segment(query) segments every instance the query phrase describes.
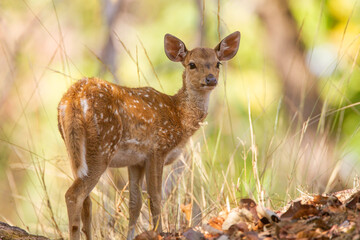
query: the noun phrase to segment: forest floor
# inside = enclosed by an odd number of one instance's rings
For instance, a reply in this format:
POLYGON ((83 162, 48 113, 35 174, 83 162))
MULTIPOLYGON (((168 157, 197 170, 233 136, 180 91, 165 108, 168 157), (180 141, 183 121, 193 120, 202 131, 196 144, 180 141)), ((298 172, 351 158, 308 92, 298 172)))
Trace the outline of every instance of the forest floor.
MULTIPOLYGON (((246 239, 255 240, 262 239, 266 240, 271 239, 360 239, 360 191, 357 189, 350 189, 324 195, 306 195, 291 202, 283 209, 278 211, 274 211, 270 210, 250 199, 241 199, 238 206, 230 210, 224 210, 218 213, 216 217, 209 219, 206 224, 197 227, 185 229, 183 232, 158 234, 153 231, 146 231, 136 236, 135 240, 175 240, 179 239, 190 240, 216 239, 221 240, 246 239)), ((35 240, 47 240, 48 238, 29 234, 25 230, 0 222, 0 240, 20 239, 35 240)), ((181 208, 185 214, 190 218, 191 214, 191 206, 185 206, 181 208)))
MULTIPOLYGON (((242 199, 238 206, 228 211, 226 210, 219 212, 217 216, 210 219, 207 223, 200 227, 189 228, 180 233, 163 233, 159 235, 152 231, 144 232, 135 237, 136 240, 168 240, 185 239, 190 240, 213 239, 223 240, 244 239, 251 239, 251 240, 264 239, 360 239, 360 191, 357 189, 351 189, 324 195, 306 195, 289 203, 283 210, 277 211, 273 211, 255 203, 252 199, 242 199)), ((189 208, 184 208, 183 212, 190 211, 189 208)))

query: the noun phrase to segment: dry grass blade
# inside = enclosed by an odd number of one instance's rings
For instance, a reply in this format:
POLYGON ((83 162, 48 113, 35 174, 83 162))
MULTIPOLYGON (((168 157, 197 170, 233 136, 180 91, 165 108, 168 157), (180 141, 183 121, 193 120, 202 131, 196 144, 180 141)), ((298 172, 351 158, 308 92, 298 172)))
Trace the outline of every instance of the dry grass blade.
POLYGON ((262 188, 259 177, 258 170, 258 164, 257 157, 258 159, 257 148, 255 142, 255 135, 254 135, 252 122, 251 115, 250 100, 248 96, 248 113, 250 128, 251 145, 252 157, 252 164, 254 176, 255 182, 256 180, 256 185, 257 189, 258 197, 259 198, 261 192, 263 191, 262 188))
POLYGON ((39 162, 37 163, 33 162, 36 174, 40 182, 43 189, 43 192, 45 196, 45 202, 49 212, 52 223, 53 223, 54 229, 60 238, 64 238, 61 230, 60 229, 58 224, 55 218, 54 212, 50 199, 48 192, 46 183, 45 178, 45 162, 39 162), (43 164, 42 166, 40 165, 43 164))
POLYGON ((164 89, 158 76, 156 72, 153 64, 150 58, 146 49, 143 44, 143 43, 139 37, 138 36, 138 41, 139 41, 141 45, 147 59, 151 67, 153 73, 158 82, 160 87, 163 92, 164 90, 164 89))
POLYGON ((107 64, 105 64, 99 56, 93 51, 88 47, 86 45, 86 47, 91 54, 104 66, 107 72, 108 72, 112 75, 115 80, 116 78, 116 77, 107 64))
MULTIPOLYGON (((137 61, 136 60, 132 55, 130 51, 126 46, 125 44, 120 38, 116 32, 114 32, 115 35, 118 40, 121 44, 127 54, 133 62, 136 66, 137 65, 137 61)), ((147 85, 150 85, 145 75, 141 69, 139 67, 139 70, 147 85)))
POLYGON ((139 65, 138 54, 138 48, 136 45, 136 61, 137 75, 138 79, 139 87, 141 86, 140 79, 139 65))

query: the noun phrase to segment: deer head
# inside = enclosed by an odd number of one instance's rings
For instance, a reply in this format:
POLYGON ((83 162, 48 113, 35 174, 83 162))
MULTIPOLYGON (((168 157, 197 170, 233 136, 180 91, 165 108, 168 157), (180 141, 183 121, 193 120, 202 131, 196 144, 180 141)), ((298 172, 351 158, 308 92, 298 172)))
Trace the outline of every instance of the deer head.
POLYGON ((190 90, 198 92, 196 93, 209 91, 214 89, 218 83, 219 69, 222 61, 226 61, 232 59, 236 54, 238 50, 240 39, 240 32, 236 31, 225 38, 213 49, 209 48, 196 48, 190 51, 188 51, 184 43, 176 37, 169 34, 166 34, 164 39, 165 53, 170 60, 176 62, 181 62, 185 68, 184 77, 184 86, 190 90))

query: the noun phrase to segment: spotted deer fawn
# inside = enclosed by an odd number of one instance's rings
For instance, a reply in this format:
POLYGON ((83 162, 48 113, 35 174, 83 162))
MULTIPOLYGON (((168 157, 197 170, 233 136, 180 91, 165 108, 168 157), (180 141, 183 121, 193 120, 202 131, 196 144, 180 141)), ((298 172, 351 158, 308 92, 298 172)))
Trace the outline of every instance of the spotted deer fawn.
POLYGON ((150 87, 136 88, 129 88, 120 86, 95 78, 85 78, 72 85, 62 98, 58 107, 58 127, 66 146, 75 180, 68 190, 65 195, 69 221, 69 234, 71 240, 80 239, 80 221, 82 221, 82 229, 87 239, 92 239, 91 228, 91 200, 89 194, 95 186, 104 172, 109 167, 128 167, 130 196, 129 205, 129 227, 127 239, 134 239, 135 225, 140 213, 142 204, 141 187, 142 179, 146 177, 147 189, 150 199, 150 208, 152 215, 152 220, 157 232, 161 232, 161 193, 163 166, 173 162, 181 154, 182 150, 189 138, 193 135, 207 115, 210 92, 217 86, 219 73, 220 61, 226 61, 234 57, 238 50, 240 39, 240 32, 235 32, 222 40, 214 49, 206 48, 198 48, 188 51, 181 40, 169 34, 165 35, 164 42, 165 52, 170 61, 181 62, 185 69, 183 73, 183 85, 176 95, 170 96, 160 92, 150 87))

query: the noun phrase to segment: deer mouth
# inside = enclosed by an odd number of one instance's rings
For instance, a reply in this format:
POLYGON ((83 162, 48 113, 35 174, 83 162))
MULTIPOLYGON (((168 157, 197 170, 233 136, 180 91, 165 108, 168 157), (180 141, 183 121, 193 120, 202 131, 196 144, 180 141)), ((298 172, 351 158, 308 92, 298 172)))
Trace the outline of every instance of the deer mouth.
POLYGON ((213 90, 217 85, 217 83, 213 84, 208 84, 202 83, 201 85, 201 89, 208 90, 213 90))
POLYGON ((214 85, 210 86, 205 84, 201 84, 201 89, 204 90, 209 90, 209 91, 214 89, 216 86, 217 85, 214 85))

